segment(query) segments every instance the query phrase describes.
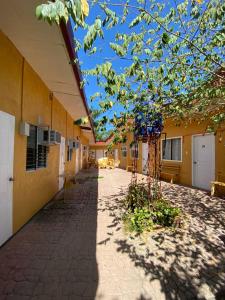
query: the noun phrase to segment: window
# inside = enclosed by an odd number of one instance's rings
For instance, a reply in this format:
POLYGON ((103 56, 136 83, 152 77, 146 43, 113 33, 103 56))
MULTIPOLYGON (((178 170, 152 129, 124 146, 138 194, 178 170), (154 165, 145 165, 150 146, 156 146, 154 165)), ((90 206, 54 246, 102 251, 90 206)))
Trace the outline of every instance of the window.
POLYGON ((181 161, 181 138, 171 138, 163 140, 162 141, 162 159, 165 160, 181 161))
POLYGON ((43 145, 39 145, 38 143, 37 154, 38 155, 37 162, 37 167, 40 168, 47 167, 47 147, 43 145))
POLYGON ((47 155, 48 151, 47 150, 47 146, 40 144, 38 140, 38 129, 36 126, 30 125, 30 130, 29 135, 27 138, 27 147, 26 166, 26 170, 35 170, 38 168, 42 168, 47 166, 47 155))
POLYGON ((32 170, 36 169, 37 151, 37 131, 36 126, 30 125, 30 128, 29 135, 27 138, 27 148, 26 165, 26 170, 32 170))
POLYGON ((137 143, 136 147, 135 146, 135 145, 134 143, 131 147, 131 151, 130 149, 131 153, 131 158, 135 158, 135 156, 138 160, 139 152, 139 148, 137 143), (136 150, 135 152, 135 147, 136 149, 136 150))
POLYGON ((121 149, 122 158, 123 156, 124 158, 127 157, 127 147, 126 146, 122 146, 121 149))

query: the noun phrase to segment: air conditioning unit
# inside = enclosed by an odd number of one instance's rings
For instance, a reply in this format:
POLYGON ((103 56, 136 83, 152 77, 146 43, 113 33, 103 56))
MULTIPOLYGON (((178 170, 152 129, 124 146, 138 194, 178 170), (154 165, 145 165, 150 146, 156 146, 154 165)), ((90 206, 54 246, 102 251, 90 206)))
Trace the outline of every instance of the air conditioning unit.
POLYGON ((43 128, 43 144, 49 145, 50 143, 50 133, 49 129, 44 130, 43 128))
POLYGON ((61 134, 60 133, 56 131, 56 143, 59 144, 61 143, 61 134))
POLYGON ((50 129, 45 127, 38 127, 38 143, 44 145, 48 146, 58 144, 57 135, 56 136, 56 131, 50 129))
POLYGON ((49 143, 49 130, 47 128, 39 127, 38 126, 37 131, 38 144, 45 145, 49 145, 50 141, 49 143))
POLYGON ((61 142, 61 135, 60 133, 55 131, 56 130, 51 130, 48 128, 38 127, 38 143, 44 145, 48 146, 53 145, 60 144, 61 142))
POLYGON ((50 130, 50 143, 51 145, 60 144, 61 142, 61 134, 58 132, 54 130, 50 130))

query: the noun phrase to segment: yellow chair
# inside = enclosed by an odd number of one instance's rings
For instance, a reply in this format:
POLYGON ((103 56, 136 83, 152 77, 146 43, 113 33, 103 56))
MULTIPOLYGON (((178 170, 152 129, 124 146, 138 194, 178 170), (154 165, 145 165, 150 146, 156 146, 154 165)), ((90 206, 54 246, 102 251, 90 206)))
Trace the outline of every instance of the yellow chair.
POLYGON ((98 162, 98 167, 101 168, 107 168, 108 159, 106 158, 100 158, 99 160, 98 158, 97 164, 98 162))
POLYGON ((108 159, 108 164, 109 168, 112 168, 110 169, 115 168, 115 160, 113 159, 108 159))

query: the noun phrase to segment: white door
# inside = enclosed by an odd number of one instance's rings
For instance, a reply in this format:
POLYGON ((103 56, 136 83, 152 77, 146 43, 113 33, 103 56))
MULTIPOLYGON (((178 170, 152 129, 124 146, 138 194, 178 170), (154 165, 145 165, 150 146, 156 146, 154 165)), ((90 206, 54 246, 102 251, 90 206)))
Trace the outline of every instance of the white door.
POLYGON ((83 146, 84 145, 80 144, 80 167, 82 170, 83 166, 83 146))
POLYGON ((215 136, 212 134, 205 134, 207 135, 193 136, 193 186, 204 189, 209 190, 210 190, 210 182, 214 180, 215 180, 215 136))
POLYGON ((77 174, 78 173, 80 168, 79 167, 79 148, 77 148, 75 153, 76 157, 75 162, 75 173, 77 174))
POLYGON ((13 173, 14 151, 14 146, 15 124, 15 117, 9 114, 0 111, 0 246, 13 234, 12 227, 13 203, 13 173))
POLYGON ((100 159, 104 157, 104 153, 103 150, 96 150, 96 160, 100 159))
POLYGON ((63 187, 64 181, 64 177, 65 161, 65 138, 63 137, 61 137, 60 149, 59 166, 59 189, 60 191, 63 187))
POLYGON ((142 143, 142 172, 143 174, 147 174, 148 170, 148 143, 142 143))
POLYGON ((118 149, 115 149, 114 156, 116 161, 117 159, 118 161, 118 149))

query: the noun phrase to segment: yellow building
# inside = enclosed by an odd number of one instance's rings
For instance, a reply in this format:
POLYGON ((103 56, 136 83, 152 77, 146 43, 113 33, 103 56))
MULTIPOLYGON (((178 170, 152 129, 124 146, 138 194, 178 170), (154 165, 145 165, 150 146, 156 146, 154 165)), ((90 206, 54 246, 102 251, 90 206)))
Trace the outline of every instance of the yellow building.
MULTIPOLYGON (((164 123, 164 127, 160 142, 161 173, 163 179, 172 179, 182 184, 208 190, 210 189, 210 182, 216 180, 225 182, 225 126, 224 124, 216 133, 206 134, 207 122, 203 123, 192 122, 186 126, 184 125, 178 126, 171 120, 166 120, 164 123)), ((133 134, 128 132, 126 144, 119 144, 119 153, 120 167, 126 169, 132 166, 134 151, 130 145, 133 140, 133 134)), ((139 142, 138 148, 137 169, 138 173, 145 173, 148 156, 148 145, 145 143, 139 142)))
POLYGON ((18 230, 63 187, 64 176, 66 172, 76 173, 81 169, 87 158, 89 143, 94 141, 91 119, 85 128, 74 125, 74 121, 89 114, 84 92, 80 87, 80 76, 79 67, 72 62, 76 56, 73 45, 70 26, 63 25, 59 28, 37 20, 35 14, 36 0, 28 1, 15 1, 13 9, 4 0, 0 12, 0 139, 0 245, 4 243, 10 236, 18 230))

